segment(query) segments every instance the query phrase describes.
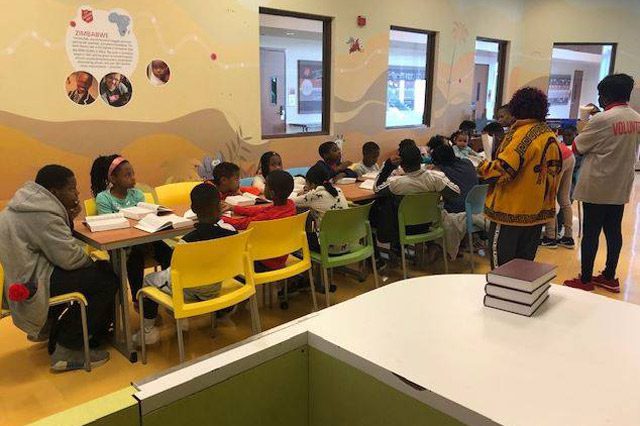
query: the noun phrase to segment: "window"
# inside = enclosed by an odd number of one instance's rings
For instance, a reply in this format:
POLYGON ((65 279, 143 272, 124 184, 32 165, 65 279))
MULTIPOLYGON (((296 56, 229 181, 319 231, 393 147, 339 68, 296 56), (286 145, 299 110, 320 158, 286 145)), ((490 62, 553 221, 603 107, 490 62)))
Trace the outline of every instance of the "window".
POLYGON ((435 47, 435 33, 426 31, 395 27, 391 27, 390 36, 389 57, 387 79, 386 128, 430 125, 435 47))
POLYGON ((270 138, 302 133, 309 134, 329 134, 329 111, 331 18, 287 12, 272 9, 260 8, 260 33, 261 125, 263 137, 270 138))
POLYGON ((475 56, 474 78, 471 103, 473 119, 477 121, 484 121, 493 120, 496 111, 503 103, 503 93, 507 43, 506 41, 481 38, 476 39, 475 56))
POLYGON ((553 49, 548 89, 549 107, 549 117, 559 119, 578 118, 580 105, 585 105, 591 103, 598 105, 597 85, 604 77, 613 72, 616 48, 616 43, 604 44, 572 43, 555 43, 553 49))

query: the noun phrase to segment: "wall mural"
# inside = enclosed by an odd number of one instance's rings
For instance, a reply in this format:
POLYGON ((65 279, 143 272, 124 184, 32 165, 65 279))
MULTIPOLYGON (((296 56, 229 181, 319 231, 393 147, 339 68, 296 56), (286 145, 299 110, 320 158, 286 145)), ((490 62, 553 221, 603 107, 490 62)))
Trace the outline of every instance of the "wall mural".
MULTIPOLYGON (((77 0, 22 0, 8 9, 10 25, 0 26, 0 167, 3 183, 0 187, 0 205, 4 204, 24 181, 33 178, 38 168, 47 163, 64 163, 76 172, 83 197, 89 197, 89 168, 95 156, 119 152, 130 159, 143 188, 199 176, 196 169, 206 157, 238 162, 245 177, 254 174, 258 157, 266 148, 282 152, 285 168, 306 165, 317 159, 317 145, 334 135, 263 140, 260 131, 258 6, 287 9, 288 2, 248 0, 219 0, 205 4, 192 0, 161 3, 145 0, 133 2, 102 1, 92 4, 77 0)), ((474 0, 433 1, 425 27, 439 32, 431 128, 386 130, 385 125, 389 33, 391 10, 371 8, 365 1, 362 12, 370 12, 367 26, 357 28, 338 18, 334 26, 335 45, 332 72, 332 133, 344 135, 344 156, 358 161, 362 142, 375 139, 387 153, 395 148, 400 139, 413 136, 421 145, 435 132, 447 134, 469 115, 469 102, 473 73, 475 37, 487 28, 500 28, 505 38, 521 42, 520 26, 523 11, 513 12, 507 7, 490 7, 474 0)), ((550 52, 543 49, 549 42, 529 37, 534 42, 529 50, 512 51, 507 93, 526 83, 547 88, 550 52), (530 52, 542 51, 540 59, 530 52)), ((328 0, 305 12, 331 16, 345 15, 342 2, 328 0)), ((308 107, 314 110, 314 79, 308 79, 311 84, 308 107)), ((619 59, 638 58, 634 52, 619 55, 619 59)), ((416 1, 416 13, 427 6, 416 1)))

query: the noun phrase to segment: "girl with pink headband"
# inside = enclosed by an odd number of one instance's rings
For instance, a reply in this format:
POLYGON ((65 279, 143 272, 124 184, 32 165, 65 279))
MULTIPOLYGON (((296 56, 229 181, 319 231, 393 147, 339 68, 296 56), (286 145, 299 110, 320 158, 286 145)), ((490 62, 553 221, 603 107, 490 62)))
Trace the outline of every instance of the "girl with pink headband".
MULTIPOLYGON (((114 154, 107 156, 100 156, 94 161, 91 171, 91 188, 96 201, 96 205, 98 214, 116 213, 123 208, 136 206, 140 202, 145 202, 144 193, 136 187, 135 172, 131 163, 122 156, 114 154)), ((151 257, 164 269, 169 268, 172 251, 170 247, 160 240, 159 242, 135 246, 127 253, 127 270, 130 287, 132 292, 133 300, 136 301, 136 293, 142 286, 144 274, 145 259, 151 257)))

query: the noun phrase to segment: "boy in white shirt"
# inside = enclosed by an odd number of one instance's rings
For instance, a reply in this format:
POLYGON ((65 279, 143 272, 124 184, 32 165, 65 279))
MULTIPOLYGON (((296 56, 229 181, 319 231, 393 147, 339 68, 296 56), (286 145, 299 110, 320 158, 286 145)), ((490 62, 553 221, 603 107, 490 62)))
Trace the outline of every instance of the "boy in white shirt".
POLYGON ((378 161, 380 154, 380 149, 379 145, 372 141, 370 141, 365 143, 362 147, 362 153, 363 157, 362 161, 351 166, 351 169, 356 172, 358 177, 362 176, 369 173, 378 173, 380 170, 380 166, 378 165, 378 161))
POLYGON ((581 275, 577 278, 565 281, 564 285, 589 291, 598 286, 615 293, 620 292, 619 280, 615 276, 622 244, 621 224, 625 205, 629 201, 635 175, 634 168, 638 155, 638 146, 640 142, 640 115, 627 104, 634 86, 633 78, 625 74, 614 74, 606 77, 598 84, 599 102, 605 111, 594 116, 575 139, 573 145, 574 153, 584 156, 582 162, 581 171, 574 193, 574 198, 584 203, 584 214, 583 237, 581 245, 581 275), (593 278, 593 267, 598 248, 599 235, 603 229, 607 242, 607 255, 606 266, 603 273, 593 278))

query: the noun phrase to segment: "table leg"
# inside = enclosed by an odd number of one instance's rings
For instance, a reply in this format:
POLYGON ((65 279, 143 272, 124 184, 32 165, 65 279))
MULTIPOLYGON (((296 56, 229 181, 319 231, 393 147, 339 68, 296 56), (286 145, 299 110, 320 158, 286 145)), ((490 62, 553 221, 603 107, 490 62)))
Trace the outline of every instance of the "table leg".
POLYGON ((129 292, 127 282, 127 271, 126 264, 127 256, 126 249, 117 249, 117 265, 113 266, 117 269, 120 280, 120 288, 116 296, 116 317, 114 347, 126 357, 132 363, 137 361, 137 353, 133 347, 131 328, 131 322, 129 312, 129 292))

